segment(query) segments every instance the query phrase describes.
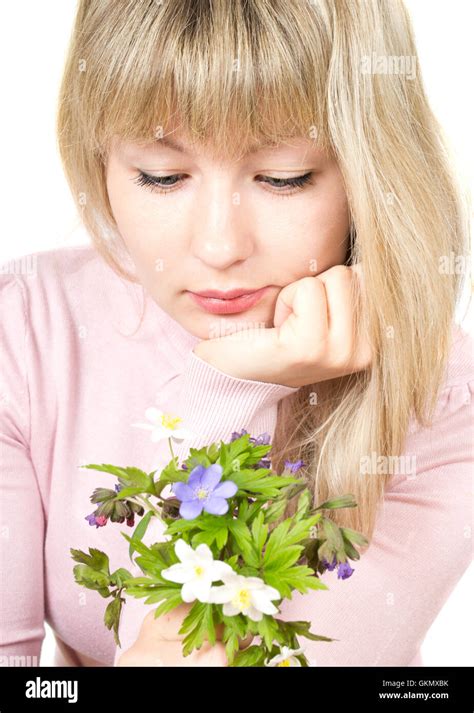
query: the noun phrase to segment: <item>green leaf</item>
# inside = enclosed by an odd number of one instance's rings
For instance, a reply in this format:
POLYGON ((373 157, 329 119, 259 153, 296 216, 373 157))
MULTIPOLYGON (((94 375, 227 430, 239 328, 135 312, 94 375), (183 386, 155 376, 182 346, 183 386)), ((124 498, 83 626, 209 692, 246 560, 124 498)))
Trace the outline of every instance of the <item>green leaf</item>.
MULTIPOLYGON (((141 487, 137 487, 133 486, 134 487, 126 487, 119 491, 116 495, 115 500, 120 500, 132 497, 136 495, 141 494, 145 492, 149 492, 148 490, 146 491, 141 487)), ((154 489, 153 492, 154 494, 154 489)))
POLYGON ((272 471, 265 468, 258 469, 243 469, 239 471, 233 472, 230 478, 238 486, 240 495, 247 493, 251 495, 258 494, 266 497, 266 499, 273 499, 277 497, 282 488, 298 480, 292 477, 288 477, 269 475, 272 471))
POLYGON ((98 590, 107 588, 108 595, 109 594, 108 589, 110 582, 109 576, 102 572, 93 569, 87 565, 83 564, 78 564, 73 569, 74 576, 77 583, 91 589, 98 590))
MULTIPOLYGON (((303 636, 311 640, 318 641, 325 641, 329 642, 339 640, 323 636, 314 634, 309 631, 311 623, 306 621, 293 621, 289 622, 278 619, 276 619, 280 629, 286 638, 290 638, 290 635, 296 636, 294 635, 303 636)), ((295 646, 297 649, 299 646, 295 646)), ((296 639, 295 643, 297 643, 296 639)))
POLYGON ((188 481, 190 474, 194 468, 198 466, 202 466, 206 468, 210 466, 212 461, 211 460, 207 453, 207 445, 199 449, 194 448, 190 448, 188 457, 183 463, 188 467, 183 471, 188 481))
POLYGON ((109 630, 113 628, 114 632, 114 639, 117 646, 121 647, 121 645, 118 632, 122 605, 124 600, 120 597, 114 597, 107 607, 104 614, 104 621, 106 626, 109 630))
POLYGON ((91 469, 112 474, 119 478, 122 484, 130 486, 140 487, 142 491, 154 493, 153 482, 152 476, 137 468, 131 467, 123 468, 107 464, 89 464, 80 467, 91 469))
POLYGON ((369 540, 361 533, 349 528, 345 527, 341 527, 340 530, 344 538, 353 544, 361 546, 365 546, 369 544, 369 540))
POLYGON ((149 510, 140 521, 136 527, 134 531, 130 542, 129 551, 129 556, 132 561, 132 556, 135 549, 135 542, 141 541, 147 529, 148 525, 150 521, 153 516, 153 511, 149 510))
POLYGON ((127 587, 127 594, 136 598, 140 598, 147 597, 144 603, 147 604, 153 604, 159 602, 173 600, 179 595, 180 600, 182 601, 181 594, 181 586, 176 587, 170 586, 158 586, 154 587, 127 587))
POLYGON ((206 453, 211 463, 215 463, 219 456, 219 446, 217 443, 213 443, 209 445, 208 444, 206 451, 206 453))
POLYGON ((267 650, 271 650, 273 641, 273 639, 279 636, 279 632, 278 625, 274 619, 268 615, 263 615, 262 619, 257 622, 257 626, 258 632, 264 641, 267 650))
POLYGON ((344 542, 339 528, 333 521, 328 518, 324 517, 322 520, 323 531, 326 536, 328 543, 331 548, 337 552, 344 553, 344 542))
MULTIPOLYGON (((142 555, 134 560, 140 567, 153 575, 161 576, 161 571, 166 567, 178 561, 172 549, 173 545, 169 542, 155 543, 149 548, 142 542, 137 539, 134 543, 134 549, 142 555)), ((133 539, 125 533, 121 532, 124 538, 130 543, 133 539)))
POLYGON ((153 560, 161 562, 166 566, 169 566, 179 561, 175 553, 175 543, 168 541, 162 541, 151 544, 150 549, 153 560))
POLYGON ((123 532, 119 533, 131 544, 133 539, 133 543, 134 549, 141 554, 149 556, 153 559, 153 551, 148 547, 140 540, 134 539, 130 536, 123 532))
POLYGON ((285 499, 277 499, 264 510, 266 523, 272 523, 276 521, 283 516, 288 501, 285 499))
POLYGON ((271 451, 272 446, 273 445, 269 444, 267 445, 253 446, 251 451, 246 462, 248 465, 252 465, 256 464, 265 456, 271 451))
POLYGON ((235 653, 235 652, 239 650, 239 638, 244 639, 249 632, 246 620, 241 614, 235 616, 227 617, 219 609, 217 614, 218 618, 224 625, 222 638, 225 648, 228 664, 232 665, 235 653))
POLYGON ((217 532, 216 537, 216 544, 219 550, 222 550, 225 546, 227 542, 229 533, 229 531, 227 527, 223 528, 222 528, 217 532))
POLYGON ((237 550, 243 557, 245 562, 252 567, 259 567, 260 561, 260 555, 256 551, 252 539, 251 533, 247 525, 238 519, 234 519, 229 522, 229 528, 237 545, 237 550))
POLYGON ((295 514, 295 519, 299 520, 306 517, 312 504, 312 496, 308 489, 302 492, 298 500, 297 510, 295 514))
POLYGON ((172 460, 162 471, 157 482, 155 484, 155 490, 156 494, 160 495, 165 486, 177 482, 186 482, 189 478, 189 472, 178 469, 177 462, 177 457, 174 464, 172 460))
POLYGON ((170 565, 164 563, 160 555, 149 556, 145 555, 141 555, 135 558, 136 563, 146 575, 151 577, 160 579, 162 582, 161 572, 170 565))
POLYGON ((286 519, 272 530, 265 549, 264 560, 265 566, 270 565, 273 556, 287 546, 298 543, 310 536, 311 528, 321 517, 321 513, 315 515, 298 521, 291 517, 286 519))
POLYGON ((118 568, 111 576, 110 581, 114 584, 120 588, 124 586, 125 582, 133 578, 131 574, 127 569, 122 568, 118 568))
POLYGON ((216 636, 214 620, 214 610, 216 605, 212 604, 203 603, 196 601, 184 620, 178 634, 186 634, 183 639, 183 655, 187 656, 195 649, 200 649, 205 639, 208 640, 212 646, 216 641, 216 636))
POLYGON ((207 544, 210 548, 216 538, 216 534, 213 532, 200 531, 202 532, 197 533, 192 537, 191 544, 192 547, 195 548, 200 544, 207 544))
POLYGON ((109 575, 109 559, 106 553, 94 548, 89 548, 89 554, 84 553, 83 551, 70 548, 70 552, 73 559, 75 561, 86 565, 92 569, 109 575))
POLYGON ((200 526, 199 518, 196 518, 192 520, 180 519, 176 520, 169 524, 163 534, 168 535, 172 535, 179 534, 195 529, 200 526))
POLYGON ((175 593, 167 598, 167 600, 162 602, 157 608, 154 613, 154 618, 158 618, 160 616, 165 614, 179 606, 183 601, 181 595, 181 589, 177 589, 175 593))
POLYGON ((302 593, 306 593, 310 589, 322 589, 327 590, 328 588, 315 574, 312 569, 304 565, 298 565, 290 568, 276 571, 265 571, 264 575, 264 579, 267 584, 276 588, 280 593, 283 598, 291 598, 293 589, 295 589, 302 593))
MULTIPOLYGON (((228 665, 232 665, 236 667, 249 667, 264 666, 264 662, 267 653, 263 647, 259 645, 252 645, 236 654, 232 663, 230 661, 228 665)), ((237 646, 238 648, 238 641, 237 646)))
POLYGON ((347 494, 342 496, 328 500, 324 502, 315 508, 315 510, 328 509, 336 509, 350 507, 357 507, 357 503, 354 498, 353 494, 347 494))
POLYGON ((225 650, 228 663, 229 666, 232 666, 234 662, 235 652, 239 650, 239 638, 235 632, 230 631, 226 639, 225 644, 225 650))
POLYGON ((293 565, 299 559, 304 548, 302 545, 291 545, 293 546, 286 547, 273 553, 266 563, 264 557, 264 564, 265 572, 276 570, 285 569, 293 565))
POLYGON ((249 503, 247 498, 243 498, 240 503, 238 509, 238 518, 243 521, 246 522, 248 518, 249 507, 249 503))
POLYGON ((236 569, 238 562, 239 555, 237 554, 231 557, 226 560, 228 564, 233 568, 231 569, 236 569))
POLYGON ((252 524, 252 535, 256 551, 261 557, 268 533, 268 525, 264 525, 264 512, 261 510, 255 519, 252 524))
POLYGON ((226 469, 226 464, 232 464, 235 459, 241 454, 248 452, 251 447, 250 440, 250 434, 244 434, 244 435, 227 444, 221 442, 221 460, 220 462, 224 470, 226 469), (222 455, 225 454, 225 465, 222 461, 222 455))

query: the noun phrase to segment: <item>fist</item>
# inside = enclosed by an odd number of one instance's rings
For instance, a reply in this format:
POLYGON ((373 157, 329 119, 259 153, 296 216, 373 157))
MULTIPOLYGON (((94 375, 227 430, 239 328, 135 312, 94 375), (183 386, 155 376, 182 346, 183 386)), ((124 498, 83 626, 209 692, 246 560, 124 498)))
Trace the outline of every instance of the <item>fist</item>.
POLYGON ((351 266, 337 265, 314 277, 304 277, 284 287, 278 295, 273 322, 274 328, 242 330, 223 337, 201 341, 192 349, 196 355, 227 374, 240 378, 280 384, 295 387, 335 378, 368 368, 371 362, 371 351, 369 345, 357 329, 355 308, 361 297, 363 284, 361 264, 351 266))
MULTIPOLYGON (((195 650, 185 658, 182 652, 182 642, 184 635, 178 633, 184 619, 190 611, 192 604, 183 603, 170 612, 157 618, 154 617, 154 611, 150 611, 143 620, 137 641, 130 648, 121 655, 117 662, 116 666, 227 666, 227 658, 224 645, 222 642, 223 624, 216 626, 216 642, 213 646, 206 640, 199 650, 195 650)), ((249 636, 246 640, 240 641, 240 648, 244 648, 251 643, 253 636, 249 636)))

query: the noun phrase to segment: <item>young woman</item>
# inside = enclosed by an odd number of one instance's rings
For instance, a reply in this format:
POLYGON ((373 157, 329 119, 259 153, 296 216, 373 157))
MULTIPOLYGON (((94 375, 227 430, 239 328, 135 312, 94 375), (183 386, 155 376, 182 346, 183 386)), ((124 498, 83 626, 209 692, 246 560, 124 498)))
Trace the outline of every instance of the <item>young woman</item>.
MULTIPOLYGON (((297 474, 310 484, 316 501, 352 492, 359 507, 334 513, 334 521, 364 532, 370 543, 347 581, 325 572, 328 590, 295 596, 280 607, 282 618, 311 620, 314 632, 337 639, 330 643, 304 641, 312 665, 420 666, 419 645, 472 558, 472 339, 455 323, 465 274, 457 266, 468 258, 467 212, 449 162, 442 135, 425 96, 409 19, 401 0, 187 1, 171 2, 80 1, 60 95, 57 136, 65 171, 92 245, 35 253, 35 274, 1 274, 2 398, 2 655, 39 656, 46 619, 58 641, 57 663, 80 665, 225 665, 222 643, 182 658, 179 630, 186 605, 157 620, 141 600, 127 600, 121 624, 121 650, 103 624, 103 600, 74 583, 70 548, 98 547, 112 554, 111 566, 128 566, 128 546, 114 522, 97 529, 84 522, 93 488, 106 483, 106 475, 77 468, 86 462, 134 465, 150 472, 168 461, 168 443, 157 445, 132 426, 150 405, 179 416, 198 436, 177 451, 181 461, 190 447, 225 439, 240 430, 272 436, 272 466, 280 473, 285 460, 304 462, 297 474)), ((156 523, 146 537, 158 541, 163 529, 156 523)))

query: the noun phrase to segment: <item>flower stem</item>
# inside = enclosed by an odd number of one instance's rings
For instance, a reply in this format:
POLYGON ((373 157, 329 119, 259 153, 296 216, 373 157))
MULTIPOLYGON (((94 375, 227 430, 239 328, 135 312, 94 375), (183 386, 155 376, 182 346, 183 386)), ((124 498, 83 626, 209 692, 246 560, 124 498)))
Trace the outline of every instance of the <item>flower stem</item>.
POLYGON ((132 499, 136 502, 138 500, 140 504, 145 505, 148 509, 152 510, 157 517, 161 519, 161 513, 154 507, 149 498, 149 496, 145 496, 137 495, 132 499))
POLYGON ((173 465, 176 471, 176 469, 175 456, 172 445, 171 438, 172 437, 168 437, 168 441, 172 457, 173 461, 173 465))

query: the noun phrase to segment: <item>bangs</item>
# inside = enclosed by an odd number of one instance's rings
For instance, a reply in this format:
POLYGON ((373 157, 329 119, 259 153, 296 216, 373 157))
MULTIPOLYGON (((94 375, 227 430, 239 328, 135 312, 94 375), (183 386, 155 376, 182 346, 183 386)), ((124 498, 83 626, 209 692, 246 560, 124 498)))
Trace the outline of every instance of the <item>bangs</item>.
POLYGON ((110 141, 115 134, 126 141, 149 142, 178 128, 193 141, 202 142, 215 154, 235 157, 260 144, 277 144, 291 137, 302 136, 314 140, 316 146, 326 150, 329 146, 327 124, 327 76, 332 42, 315 6, 308 2, 246 2, 242 0, 183 0, 179 3, 168 2, 161 5, 155 2, 106 3, 96 10, 93 22, 96 32, 84 39, 84 56, 88 58, 81 95, 81 105, 88 108, 88 115, 81 124, 88 123, 86 142, 90 140, 93 150, 106 153, 110 141), (97 33, 101 18, 97 18, 98 12, 104 12, 102 39, 97 33), (101 52, 95 45, 102 40, 101 52))

